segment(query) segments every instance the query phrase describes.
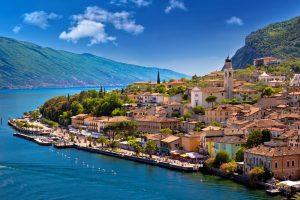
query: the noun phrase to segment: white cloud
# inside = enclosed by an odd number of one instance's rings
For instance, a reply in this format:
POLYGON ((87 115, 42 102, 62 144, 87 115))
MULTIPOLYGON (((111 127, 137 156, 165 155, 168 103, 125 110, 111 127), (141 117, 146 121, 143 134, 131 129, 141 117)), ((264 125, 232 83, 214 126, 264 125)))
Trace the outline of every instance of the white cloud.
POLYGON ((24 23, 31 25, 33 25, 39 27, 43 29, 46 29, 49 25, 49 20, 56 20, 61 18, 61 16, 51 12, 52 13, 47 13, 44 11, 35 11, 30 13, 26 13, 23 15, 23 19, 24 23))
POLYGON ((143 26, 136 23, 131 14, 125 11, 112 13, 96 6, 92 7, 87 7, 84 13, 82 14, 72 16, 73 23, 73 27, 69 28, 68 33, 66 30, 60 34, 60 39, 64 39, 64 40, 76 42, 78 40, 82 38, 91 38, 90 45, 101 43, 109 41, 115 41, 117 37, 108 36, 105 30, 105 24, 111 24, 114 28, 118 30, 122 30, 135 35, 142 33, 144 30, 143 26))
POLYGON ((242 26, 244 24, 242 19, 238 17, 234 16, 232 16, 232 17, 226 20, 226 23, 231 25, 235 25, 242 26))
POLYGON ((88 20, 82 20, 78 22, 77 26, 69 28, 69 32, 64 31, 60 34, 59 38, 64 40, 71 41, 76 43, 79 39, 89 37, 87 38, 91 38, 90 41, 89 45, 91 45, 99 43, 103 43, 109 41, 113 41, 117 38, 111 37, 106 35, 104 27, 105 27, 101 22, 97 22, 88 20))
POLYGON ((17 34, 18 33, 19 33, 22 27, 19 25, 15 26, 12 30, 13 32, 17 34))
POLYGON ((183 10, 187 10, 187 9, 184 2, 181 0, 169 0, 169 4, 168 5, 165 9, 165 13, 170 13, 172 10, 177 9, 183 10))
POLYGON ((152 0, 111 0, 110 3, 115 5, 122 6, 120 5, 125 5, 132 4, 138 7, 145 7, 149 6, 152 2, 152 0))

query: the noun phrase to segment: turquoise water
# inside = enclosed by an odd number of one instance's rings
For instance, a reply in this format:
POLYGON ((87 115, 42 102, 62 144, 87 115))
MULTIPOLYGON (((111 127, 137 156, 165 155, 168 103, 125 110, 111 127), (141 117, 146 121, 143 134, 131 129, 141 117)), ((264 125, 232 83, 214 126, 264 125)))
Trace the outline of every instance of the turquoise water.
POLYGON ((75 150, 58 150, 51 147, 41 147, 34 143, 18 138, 12 136, 14 131, 5 124, 9 117, 18 117, 25 111, 31 110, 42 104, 48 98, 59 95, 78 92, 83 88, 76 88, 74 89, 45 89, 23 90, 0 90, 0 114, 3 118, 3 124, 0 128, 0 199, 5 200, 9 199, 26 200, 46 199, 49 200, 70 199, 74 200, 85 199, 149 199, 153 200, 180 199, 188 199, 192 200, 203 199, 266 199, 270 198, 264 191, 252 190, 238 184, 217 177, 196 173, 192 174, 176 172, 160 168, 123 160, 75 150))

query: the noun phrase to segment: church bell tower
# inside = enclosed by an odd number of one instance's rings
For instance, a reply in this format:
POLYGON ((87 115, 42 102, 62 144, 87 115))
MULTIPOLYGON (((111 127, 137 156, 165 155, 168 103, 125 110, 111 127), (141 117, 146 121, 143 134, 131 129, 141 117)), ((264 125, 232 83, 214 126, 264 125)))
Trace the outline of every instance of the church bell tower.
POLYGON ((233 97, 233 75, 234 71, 233 69, 231 60, 228 55, 225 61, 224 74, 224 88, 226 96, 224 96, 228 99, 232 99, 233 97))

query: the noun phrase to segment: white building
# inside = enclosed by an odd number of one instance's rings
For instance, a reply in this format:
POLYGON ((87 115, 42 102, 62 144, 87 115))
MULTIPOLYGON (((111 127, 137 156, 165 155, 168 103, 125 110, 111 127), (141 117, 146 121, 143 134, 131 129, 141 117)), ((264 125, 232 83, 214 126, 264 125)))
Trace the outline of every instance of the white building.
POLYGON ((202 93, 200 89, 198 87, 194 87, 191 91, 191 105, 193 108, 200 105, 201 106, 203 106, 203 102, 202 93))
POLYGON ((139 103, 148 104, 162 104, 164 101, 164 96, 162 94, 158 93, 154 93, 146 92, 146 93, 139 95, 138 99, 139 103))
POLYGON ((292 78, 290 82, 290 86, 300 86, 300 74, 295 74, 293 78, 292 78))
POLYGON ((284 76, 275 76, 269 75, 265 72, 263 72, 258 78, 258 80, 266 84, 267 85, 272 86, 274 87, 283 85, 285 80, 286 80, 286 77, 284 76))

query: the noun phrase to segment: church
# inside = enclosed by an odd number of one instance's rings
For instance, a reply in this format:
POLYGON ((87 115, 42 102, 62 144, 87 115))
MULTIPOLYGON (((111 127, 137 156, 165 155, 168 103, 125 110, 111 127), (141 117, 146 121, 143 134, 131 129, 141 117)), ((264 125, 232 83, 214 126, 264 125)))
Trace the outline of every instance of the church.
POLYGON ((232 99, 234 96, 234 82, 233 75, 234 77, 234 72, 231 59, 228 56, 225 61, 224 70, 224 82, 223 87, 210 87, 202 88, 194 87, 191 91, 191 107, 202 106, 206 108, 210 106, 210 105, 207 101, 206 103, 206 98, 210 96, 215 96, 216 98, 216 102, 220 102, 224 99, 232 99))

